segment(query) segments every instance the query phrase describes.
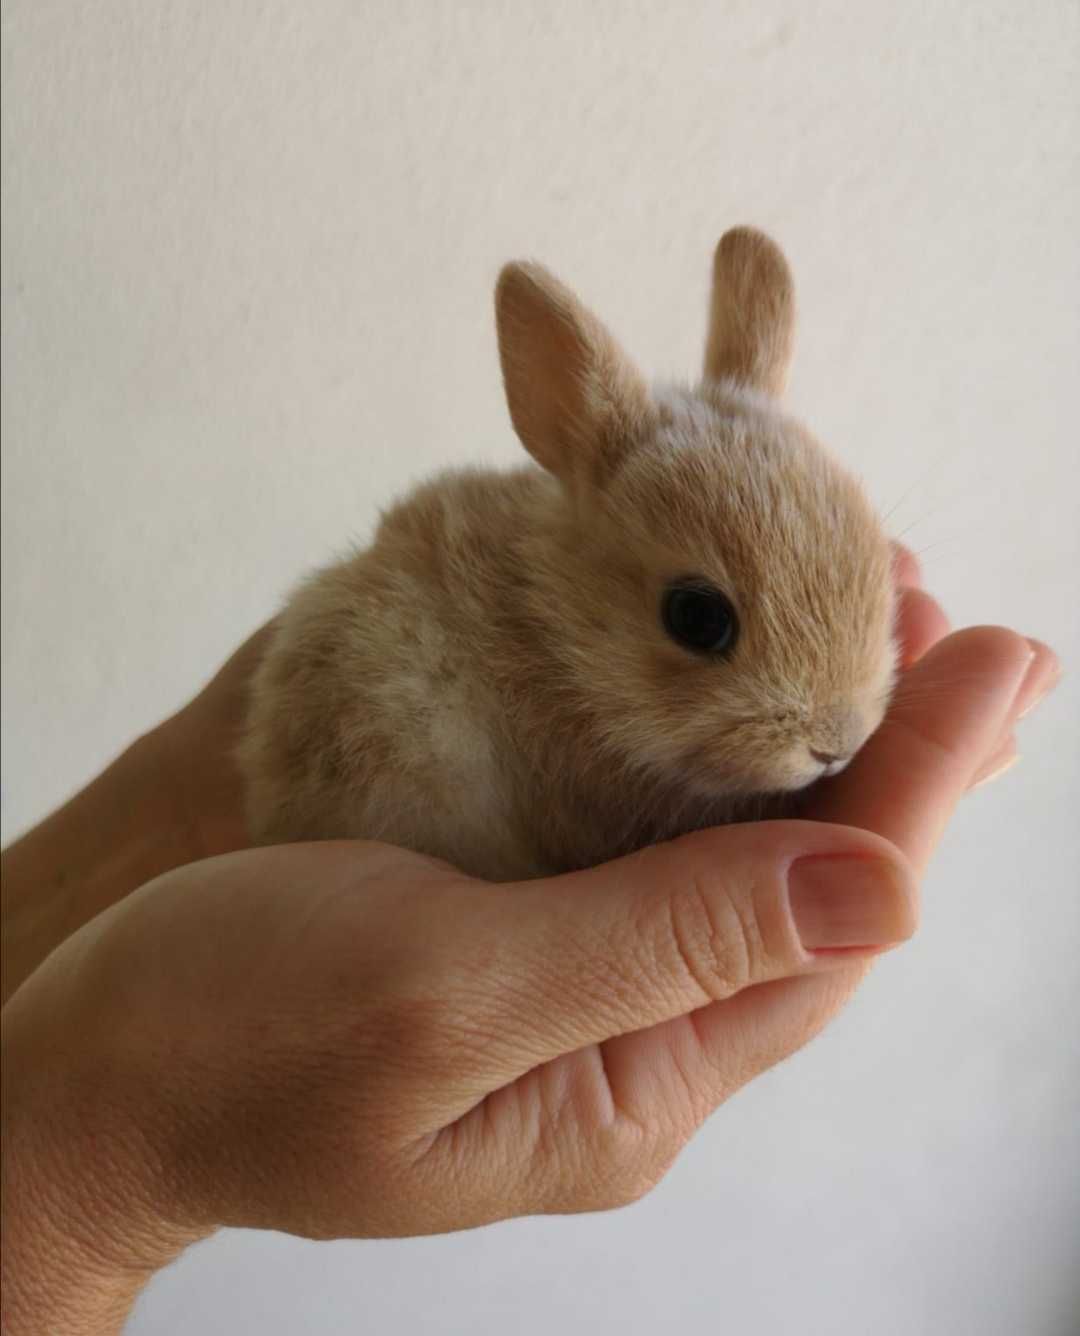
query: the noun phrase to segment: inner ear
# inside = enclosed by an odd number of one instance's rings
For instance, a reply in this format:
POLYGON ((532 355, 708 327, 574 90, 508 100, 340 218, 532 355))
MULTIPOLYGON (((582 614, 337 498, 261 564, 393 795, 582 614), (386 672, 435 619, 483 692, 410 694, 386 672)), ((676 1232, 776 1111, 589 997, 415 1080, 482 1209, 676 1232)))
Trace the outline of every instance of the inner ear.
POLYGON ((511 263, 501 271, 496 290, 496 315, 501 366, 511 419, 521 442, 539 463, 564 481, 601 480, 625 450, 647 433, 655 415, 648 392, 638 372, 606 328, 553 275, 535 263, 511 263))
POLYGON ((794 333, 795 313, 794 283, 786 260, 776 243, 757 230, 742 226, 725 233, 718 244, 714 258, 709 320, 703 375, 711 381, 728 379, 775 396, 782 394, 786 381, 794 333))

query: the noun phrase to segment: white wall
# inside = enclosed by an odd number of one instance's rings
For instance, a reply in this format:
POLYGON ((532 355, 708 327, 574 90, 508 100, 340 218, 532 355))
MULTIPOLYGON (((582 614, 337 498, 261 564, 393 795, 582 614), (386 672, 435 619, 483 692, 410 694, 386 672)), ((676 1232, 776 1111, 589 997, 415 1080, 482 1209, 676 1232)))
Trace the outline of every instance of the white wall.
MULTIPOLYGON (((85 780, 125 742, 183 700, 304 569, 370 528, 376 506, 437 464, 519 458, 499 394, 489 295, 496 267, 510 255, 538 255, 580 288, 651 372, 692 372, 700 353, 709 249, 726 225, 749 219, 775 232, 800 280, 802 328, 792 399, 813 425, 862 471, 958 621, 1002 620, 1054 642, 1074 667, 1080 647, 1077 457, 1080 13, 1074 0, 955 0, 947 4, 758 0, 517 0, 305 0, 6 0, 5 19, 3 826, 8 838, 85 780)), ((135 1333, 578 1332, 1065 1335, 1080 1308, 1077 1008, 1078 695, 1070 680, 1023 732, 1021 767, 965 804, 928 881, 921 938, 887 961, 829 1034, 719 1112, 653 1197, 617 1216, 533 1221, 421 1242, 313 1244, 233 1233, 194 1251, 150 1288, 131 1323, 135 1333)))

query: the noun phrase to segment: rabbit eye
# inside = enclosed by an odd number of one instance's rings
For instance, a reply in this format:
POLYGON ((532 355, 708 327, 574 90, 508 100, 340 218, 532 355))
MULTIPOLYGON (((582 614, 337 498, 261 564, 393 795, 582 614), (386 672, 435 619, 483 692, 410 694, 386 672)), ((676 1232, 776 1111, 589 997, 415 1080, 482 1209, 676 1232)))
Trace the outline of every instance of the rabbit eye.
POLYGON ((729 599, 719 590, 700 580, 684 580, 671 585, 662 596, 661 614, 664 628, 676 642, 697 653, 724 654, 734 647, 738 632, 737 616, 729 599))

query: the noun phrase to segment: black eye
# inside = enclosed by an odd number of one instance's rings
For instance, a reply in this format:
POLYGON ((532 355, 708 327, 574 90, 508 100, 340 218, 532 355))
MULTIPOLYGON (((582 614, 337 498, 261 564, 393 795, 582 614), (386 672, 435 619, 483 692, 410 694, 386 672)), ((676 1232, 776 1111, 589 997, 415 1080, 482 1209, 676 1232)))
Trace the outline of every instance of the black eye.
POLYGON ((732 650, 738 633, 738 623, 735 611, 729 599, 720 591, 701 581, 688 580, 677 583, 669 587, 663 595, 661 613, 665 629, 674 640, 695 652, 709 654, 721 654, 732 650))

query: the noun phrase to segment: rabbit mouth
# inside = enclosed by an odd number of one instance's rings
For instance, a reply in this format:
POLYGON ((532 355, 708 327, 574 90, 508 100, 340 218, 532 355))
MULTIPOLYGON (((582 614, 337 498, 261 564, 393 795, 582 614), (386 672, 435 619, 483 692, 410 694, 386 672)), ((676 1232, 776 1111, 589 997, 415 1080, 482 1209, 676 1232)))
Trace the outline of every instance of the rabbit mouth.
POLYGON ((739 804, 757 799, 801 792, 816 783, 839 774, 850 764, 855 752, 840 754, 818 751, 800 743, 793 747, 782 748, 773 756, 751 765, 711 749, 698 747, 678 765, 680 788, 699 801, 739 804))
POLYGON ((814 782, 818 778, 826 778, 834 776, 842 772, 849 764, 855 752, 849 752, 845 754, 834 754, 823 752, 811 747, 809 751, 811 756, 820 766, 819 774, 809 782, 814 782))

